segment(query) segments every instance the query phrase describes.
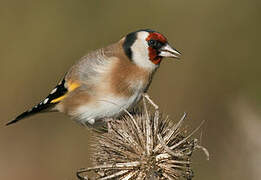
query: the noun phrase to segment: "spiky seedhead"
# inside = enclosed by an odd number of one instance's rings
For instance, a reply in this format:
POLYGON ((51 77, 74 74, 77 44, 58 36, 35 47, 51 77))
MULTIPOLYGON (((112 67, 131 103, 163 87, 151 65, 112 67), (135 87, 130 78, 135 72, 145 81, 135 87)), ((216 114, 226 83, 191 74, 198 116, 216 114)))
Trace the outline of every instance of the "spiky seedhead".
POLYGON ((77 174, 79 179, 88 179, 87 175, 84 176, 83 173, 94 172, 94 179, 104 180, 111 179, 118 179, 127 180, 132 179, 143 180, 147 179, 160 180, 192 179, 193 175, 191 167, 191 156, 193 151, 197 148, 203 148, 197 144, 197 139, 191 139, 192 134, 198 130, 198 128, 194 130, 191 134, 187 135, 185 130, 181 130, 181 126, 187 114, 184 114, 180 121, 175 124, 175 123, 167 118, 162 117, 157 110, 154 112, 148 110, 144 101, 143 111, 135 115, 128 113, 120 120, 109 121, 109 127, 108 132, 97 136, 97 143, 95 146, 95 152, 93 156, 94 167, 79 170, 77 174))

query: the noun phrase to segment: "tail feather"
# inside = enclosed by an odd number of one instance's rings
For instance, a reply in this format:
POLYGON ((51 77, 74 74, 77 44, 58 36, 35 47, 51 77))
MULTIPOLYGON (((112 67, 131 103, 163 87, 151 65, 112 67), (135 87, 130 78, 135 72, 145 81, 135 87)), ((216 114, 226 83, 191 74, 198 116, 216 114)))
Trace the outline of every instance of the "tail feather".
POLYGON ((25 118, 29 117, 33 115, 41 112, 45 112, 47 111, 55 105, 55 104, 59 103, 60 99, 66 94, 68 90, 67 89, 65 86, 65 79, 63 79, 52 91, 46 98, 37 105, 35 106, 30 110, 24 112, 18 116, 13 120, 7 123, 6 126, 13 124, 25 118))
POLYGON ((25 118, 29 117, 38 113, 43 112, 49 109, 52 105, 52 104, 47 103, 45 104, 42 102, 32 108, 31 110, 26 111, 22 113, 13 120, 7 123, 6 126, 13 124, 25 118))
POLYGON ((30 116, 36 113, 32 113, 31 111, 26 111, 24 112, 18 116, 13 120, 7 123, 6 126, 13 124, 19 121, 20 120, 30 116))

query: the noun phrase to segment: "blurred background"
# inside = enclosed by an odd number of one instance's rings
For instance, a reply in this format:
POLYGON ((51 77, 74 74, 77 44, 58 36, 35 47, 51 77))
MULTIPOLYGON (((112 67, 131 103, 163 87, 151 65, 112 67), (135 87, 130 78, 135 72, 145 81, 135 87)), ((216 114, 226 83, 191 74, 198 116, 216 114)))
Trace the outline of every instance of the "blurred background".
POLYGON ((6 122, 37 103, 48 94, 72 64, 89 51, 111 44, 130 32, 143 28, 149 28, 157 30, 167 36, 170 43, 183 54, 182 61, 165 59, 156 75, 148 92, 164 113, 174 120, 178 120, 184 112, 188 113, 187 127, 196 128, 202 120, 206 121, 201 131, 202 135, 201 142, 210 152, 209 162, 201 151, 195 152, 193 164, 196 180, 209 179, 213 180, 256 179, 261 176, 261 144, 260 140, 261 132, 261 88, 260 77, 261 57, 260 53, 261 31, 261 0, 212 0, 182 1, 178 0, 150 1, 141 1, 137 0, 127 1, 118 0, 110 1, 70 0, 40 0, 36 1, 28 0, 1 0, 0 13, 0 80, 1 84, 0 103, 1 124, 0 133, 0 179, 17 179, 21 180, 36 179, 41 180, 76 179, 75 174, 76 170, 90 165, 90 132, 63 115, 58 113, 38 115, 9 127, 3 127, 6 122))

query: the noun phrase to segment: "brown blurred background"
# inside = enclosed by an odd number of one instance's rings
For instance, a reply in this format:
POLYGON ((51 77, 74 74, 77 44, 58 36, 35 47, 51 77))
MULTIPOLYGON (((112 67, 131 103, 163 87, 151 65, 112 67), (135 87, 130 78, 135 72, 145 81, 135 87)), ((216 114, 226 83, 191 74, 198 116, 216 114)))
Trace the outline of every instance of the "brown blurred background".
POLYGON ((1 124, 0 133, 0 179, 17 179, 21 180, 36 179, 40 180, 75 179, 75 173, 77 169, 90 165, 90 140, 88 131, 65 116, 57 113, 38 115, 9 127, 3 127, 5 123, 13 118, 21 112, 34 105, 47 95, 73 63, 90 50, 102 47, 118 40, 127 33, 143 28, 151 28, 163 33, 175 47, 183 53, 182 61, 176 61, 165 59, 155 77, 149 92, 165 114, 169 114, 172 119, 177 120, 185 110, 189 117, 186 122, 189 127, 196 127, 202 120, 206 120, 202 130, 202 145, 208 148, 211 155, 208 162, 203 153, 199 151, 194 154, 194 168, 196 180, 209 179, 214 180, 259 179, 261 163, 261 88, 260 77, 261 57, 260 53, 261 31, 261 0, 212 0, 192 0, 186 1, 182 0, 146 1, 134 0, 130 1, 116 0, 112 1, 68 0, 59 1, 55 0, 1 0, 0 11, 0 80, 1 84, 0 103, 1 124))

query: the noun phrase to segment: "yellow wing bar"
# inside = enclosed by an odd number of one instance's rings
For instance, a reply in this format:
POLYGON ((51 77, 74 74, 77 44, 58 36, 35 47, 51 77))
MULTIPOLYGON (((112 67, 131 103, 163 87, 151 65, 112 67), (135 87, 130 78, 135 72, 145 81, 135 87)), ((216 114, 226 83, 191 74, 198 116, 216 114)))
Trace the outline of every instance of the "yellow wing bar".
POLYGON ((59 102, 67 96, 68 92, 74 91, 72 90, 74 90, 80 86, 81 85, 77 82, 69 82, 67 83, 68 85, 68 91, 67 93, 63 95, 52 100, 50 103, 58 103, 59 102))

